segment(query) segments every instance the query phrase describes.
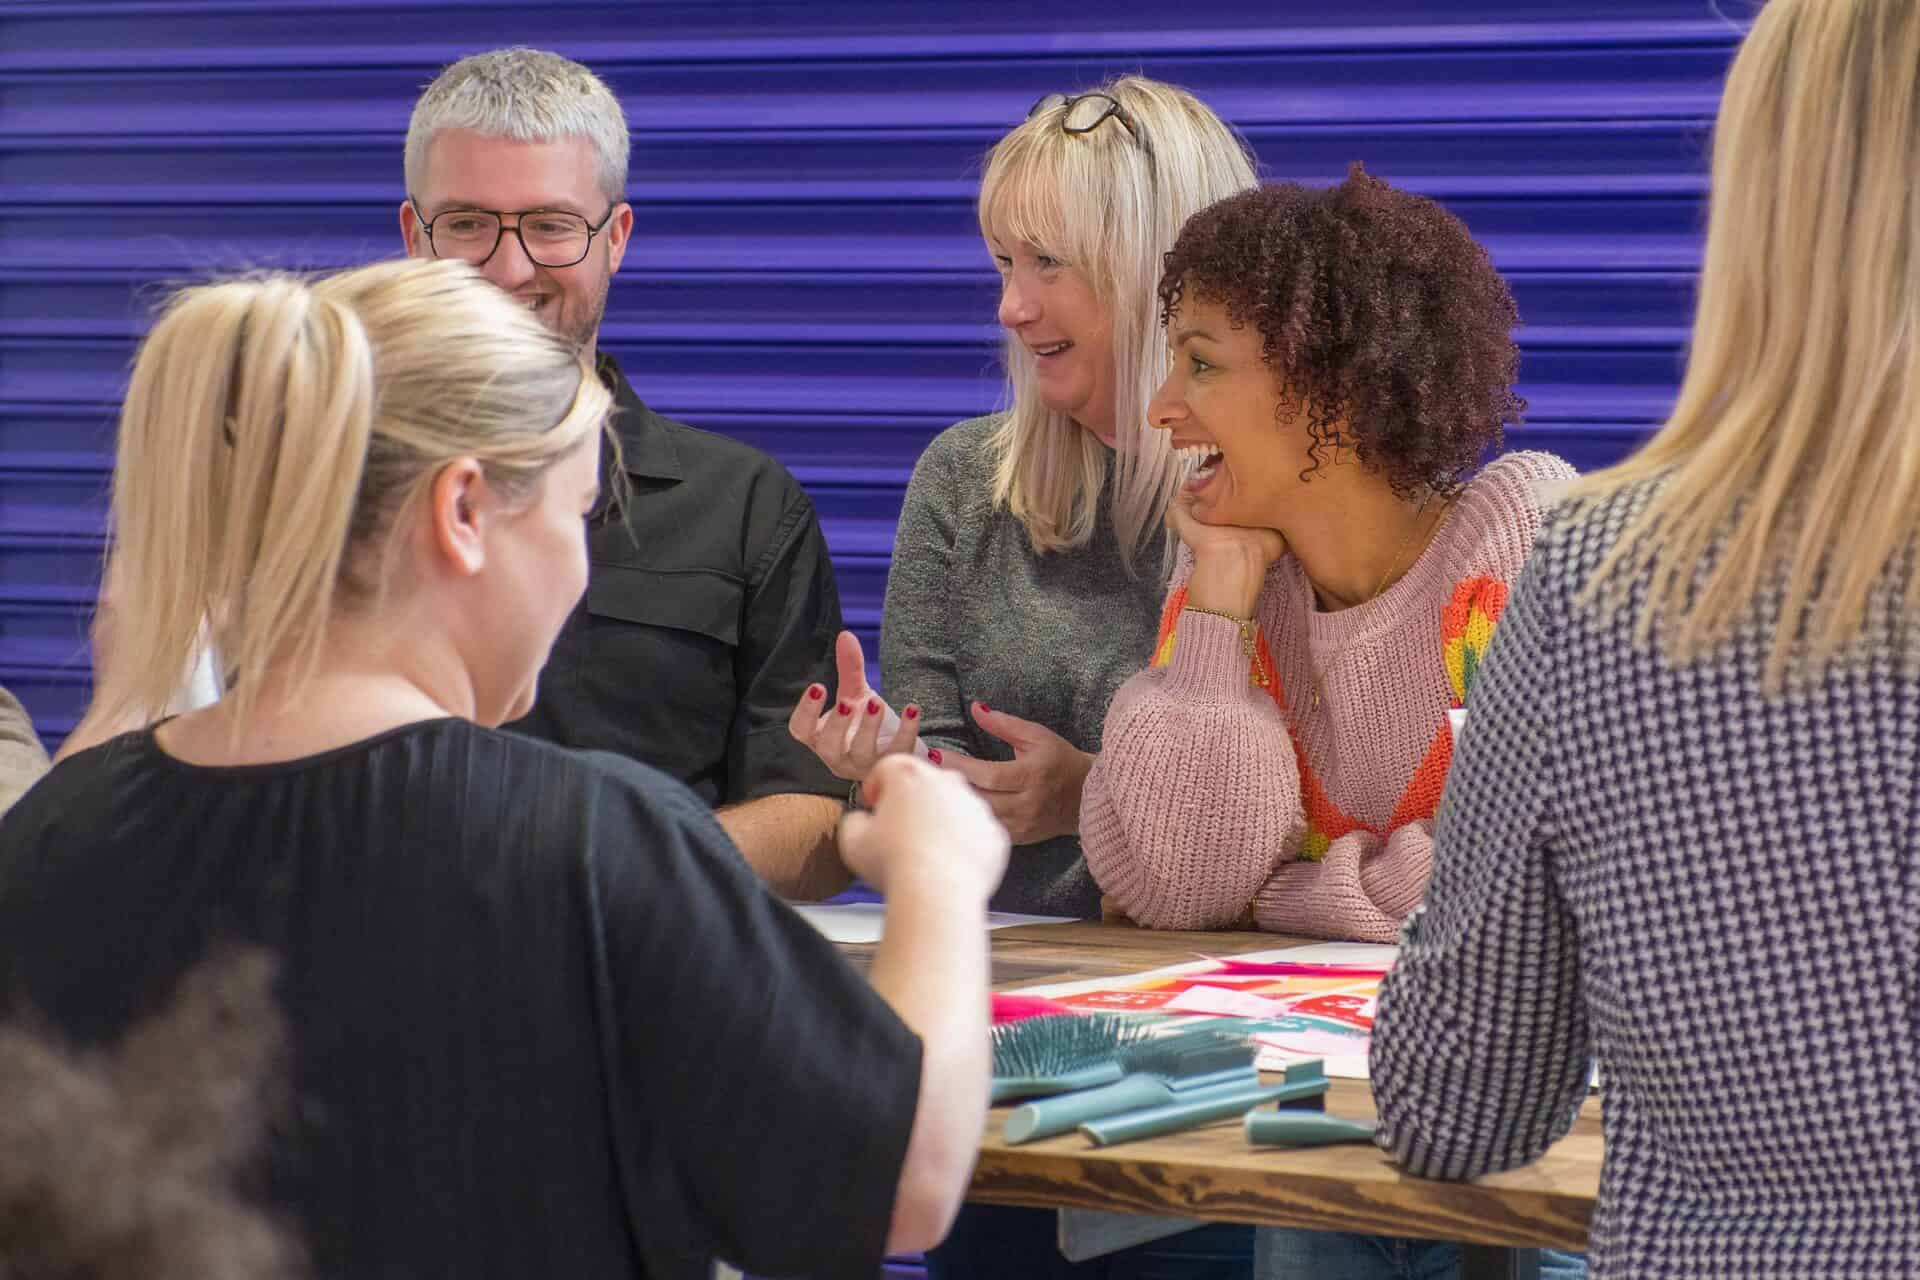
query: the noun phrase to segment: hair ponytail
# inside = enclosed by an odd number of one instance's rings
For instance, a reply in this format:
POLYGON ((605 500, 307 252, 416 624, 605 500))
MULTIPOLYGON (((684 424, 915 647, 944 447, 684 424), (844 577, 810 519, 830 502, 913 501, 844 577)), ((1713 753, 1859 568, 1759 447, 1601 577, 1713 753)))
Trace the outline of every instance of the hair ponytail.
POLYGON ((463 263, 409 261, 380 264, 309 282, 281 274, 184 289, 166 306, 139 355, 121 417, 112 504, 113 548, 109 569, 110 653, 95 708, 114 719, 159 717, 202 647, 211 642, 225 672, 236 725, 246 719, 265 672, 277 669, 297 686, 319 655, 330 617, 387 586, 386 557, 365 554, 387 540, 397 514, 443 464, 462 456, 476 458, 503 494, 531 494, 546 469, 586 433, 604 427, 612 399, 574 349, 463 263))
MULTIPOLYGON (((373 426, 373 360, 369 340, 358 318, 347 308, 294 283, 284 299, 260 299, 262 340, 243 346, 245 363, 233 417, 232 472, 225 500, 235 519, 216 555, 220 570, 213 587, 222 612, 210 615, 212 643, 229 672, 257 672, 282 655, 303 672, 315 657, 332 609, 373 426)), ((253 685, 241 680, 232 689, 238 719, 245 718, 253 685)))
MULTIPOLYGON (((141 353, 121 418, 113 497, 113 656, 99 697, 112 716, 161 714, 202 645, 210 640, 229 671, 258 670, 307 621, 323 622, 329 614, 373 419, 372 355, 358 318, 294 277, 271 277, 186 289, 164 311, 141 353)), ((294 655, 309 660, 321 636, 321 627, 306 627, 294 655)), ((242 681, 231 691, 244 714, 252 682, 242 681)))

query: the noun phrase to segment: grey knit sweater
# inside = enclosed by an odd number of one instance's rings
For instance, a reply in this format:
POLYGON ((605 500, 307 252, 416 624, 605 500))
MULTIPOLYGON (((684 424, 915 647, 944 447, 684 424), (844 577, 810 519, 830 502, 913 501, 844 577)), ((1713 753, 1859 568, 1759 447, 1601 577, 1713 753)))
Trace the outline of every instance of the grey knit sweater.
MULTIPOLYGON (((923 709, 922 735, 928 744, 991 760, 1012 759, 1010 748, 978 729, 967 710, 972 700, 1044 725, 1085 751, 1098 753, 1104 717, 1113 693, 1149 659, 1164 589, 1156 547, 1148 551, 1133 578, 1122 567, 1103 492, 1098 535, 1085 548, 1042 556, 1034 552, 1019 521, 991 501, 994 464, 988 438, 997 419, 978 418, 955 425, 935 439, 917 463, 901 512, 885 598, 881 643, 883 693, 896 708, 913 701, 923 709)), ((1087 870, 1076 835, 1015 848, 993 906, 998 909, 1090 917, 1099 915, 1100 893, 1087 870)))
POLYGON ((1593 1278, 1903 1277, 1920 1274, 1920 833, 1920 633, 1900 603, 1915 559, 1909 554, 1870 603, 1862 654, 1775 700, 1763 695, 1760 675, 1782 596, 1777 585, 1720 651, 1679 668, 1634 640, 1632 611, 1606 619, 1573 600, 1650 492, 1637 486, 1543 529, 1480 669, 1437 823, 1432 881, 1379 1001, 1371 1057, 1381 1141, 1417 1176, 1467 1178, 1529 1162, 1565 1131, 1587 1090, 1589 1055, 1602 1065, 1606 1150, 1590 1252, 1593 1278))

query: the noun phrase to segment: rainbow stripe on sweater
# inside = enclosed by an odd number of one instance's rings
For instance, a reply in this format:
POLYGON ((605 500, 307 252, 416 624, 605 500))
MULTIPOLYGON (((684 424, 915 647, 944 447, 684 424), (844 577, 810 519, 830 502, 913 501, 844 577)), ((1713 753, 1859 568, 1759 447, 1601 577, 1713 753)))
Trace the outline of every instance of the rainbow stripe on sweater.
POLYGON ((1441 629, 1444 661, 1453 694, 1453 707, 1461 708, 1472 686, 1507 600, 1508 589, 1505 583, 1493 578, 1482 576, 1461 581, 1443 612, 1441 629))

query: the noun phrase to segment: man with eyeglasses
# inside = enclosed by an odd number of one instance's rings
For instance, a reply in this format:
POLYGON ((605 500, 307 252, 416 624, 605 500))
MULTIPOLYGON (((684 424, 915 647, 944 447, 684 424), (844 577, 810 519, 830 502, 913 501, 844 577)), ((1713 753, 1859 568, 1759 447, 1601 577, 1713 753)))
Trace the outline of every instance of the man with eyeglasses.
POLYGON ((610 354, 596 348, 609 285, 629 246, 635 214, 624 198, 629 146, 624 114, 605 84, 584 67, 555 54, 517 47, 474 55, 447 67, 423 92, 412 113, 405 149, 406 196, 398 216, 408 254, 467 260, 551 327, 596 354, 596 369, 617 398, 616 427, 631 495, 625 508, 596 515, 589 532, 592 568, 586 595, 554 645, 532 713, 510 727, 572 747, 612 750, 677 776, 718 809, 717 818, 762 877, 787 897, 826 897, 848 881, 832 843, 846 788, 786 732, 791 709, 809 682, 828 682, 841 613, 831 565, 812 504, 788 472, 758 449, 666 419, 643 404, 610 354))

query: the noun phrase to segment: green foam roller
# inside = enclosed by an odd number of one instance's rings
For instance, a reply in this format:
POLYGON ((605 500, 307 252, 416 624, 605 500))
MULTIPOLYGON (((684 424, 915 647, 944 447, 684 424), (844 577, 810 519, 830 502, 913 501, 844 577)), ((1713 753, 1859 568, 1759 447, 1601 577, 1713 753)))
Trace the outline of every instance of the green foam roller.
POLYGON ((1302 1147, 1371 1142, 1375 1131, 1373 1124, 1349 1120, 1315 1111, 1283 1109, 1249 1111, 1245 1119, 1246 1138, 1252 1145, 1302 1147))
POLYGON ((1247 1109, 1269 1102, 1286 1103, 1319 1097, 1325 1093, 1329 1084, 1323 1079, 1262 1085, 1225 1086, 1188 1095, 1175 1103, 1134 1112, 1108 1115, 1082 1123, 1078 1130, 1100 1147, 1176 1132, 1244 1113, 1247 1109))
POLYGON ((1012 1145, 1070 1132, 1084 1123, 1101 1116, 1173 1105, 1184 1097, 1222 1087, 1243 1089, 1257 1082, 1258 1074, 1251 1066, 1211 1073, 1174 1084, 1149 1074, 1135 1073, 1105 1087, 1040 1099, 1014 1109, 1003 1124, 1003 1139, 1012 1145))

